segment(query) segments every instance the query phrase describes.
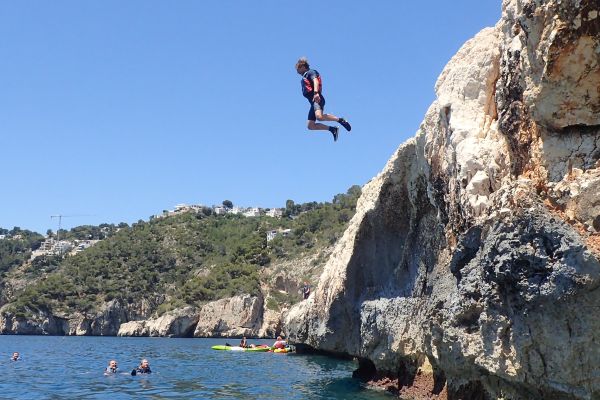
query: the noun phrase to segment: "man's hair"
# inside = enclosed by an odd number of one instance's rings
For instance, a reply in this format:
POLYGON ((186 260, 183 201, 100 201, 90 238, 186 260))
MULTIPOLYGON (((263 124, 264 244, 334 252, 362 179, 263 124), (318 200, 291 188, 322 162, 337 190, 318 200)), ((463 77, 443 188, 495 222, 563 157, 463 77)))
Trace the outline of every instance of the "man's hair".
POLYGON ((297 62, 295 68, 296 66, 296 70, 297 69, 302 66, 304 66, 307 68, 309 68, 309 63, 307 58, 305 57, 301 57, 297 62))

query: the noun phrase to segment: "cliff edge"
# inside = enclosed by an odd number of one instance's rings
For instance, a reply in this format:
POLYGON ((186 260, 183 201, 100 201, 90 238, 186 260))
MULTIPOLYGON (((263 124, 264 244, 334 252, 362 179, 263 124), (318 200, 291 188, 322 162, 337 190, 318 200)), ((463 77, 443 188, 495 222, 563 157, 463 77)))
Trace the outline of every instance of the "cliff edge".
POLYGON ((600 306, 600 100, 600 7, 597 0, 504 0, 500 22, 467 42, 446 66, 435 85, 437 100, 431 105, 415 137, 400 146, 379 175, 365 185, 353 220, 329 259, 316 289, 309 299, 291 309, 284 323, 289 339, 313 349, 356 357, 361 361, 357 374, 368 379, 391 378, 401 395, 426 382, 424 398, 585 399, 600 398, 600 321, 595 315, 600 306))

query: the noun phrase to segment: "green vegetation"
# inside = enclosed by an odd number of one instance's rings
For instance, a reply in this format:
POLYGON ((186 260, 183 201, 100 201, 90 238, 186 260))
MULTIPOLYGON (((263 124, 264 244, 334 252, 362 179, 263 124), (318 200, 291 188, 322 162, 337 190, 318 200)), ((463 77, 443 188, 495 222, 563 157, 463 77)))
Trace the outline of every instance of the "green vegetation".
MULTIPOLYGON (((75 255, 62 258, 51 256, 37 258, 25 270, 30 279, 38 278, 13 298, 11 307, 15 312, 24 315, 38 311, 60 312, 93 311, 104 302, 117 298, 133 304, 144 299, 157 307, 158 314, 183 305, 199 306, 208 301, 240 294, 257 294, 260 290, 262 269, 277 259, 295 259, 318 251, 333 244, 341 236, 354 212, 360 188, 354 185, 346 194, 336 195, 332 203, 308 203, 297 205, 290 199, 286 205, 286 217, 280 219, 268 217, 247 217, 229 214, 218 216, 205 209, 198 213, 189 212, 168 217, 152 219, 148 222, 140 221, 130 226, 120 225, 118 232, 114 225, 75 228, 64 236, 77 239, 100 238, 102 233, 108 237, 91 247, 75 255), (267 234, 270 230, 280 232, 275 239, 267 243, 267 234), (289 229, 285 237, 282 232, 289 229)), ((268 308, 276 309, 280 303, 292 303, 299 300, 299 296, 273 292, 268 308)), ((44 238, 38 235, 31 237, 29 250, 44 238)), ((6 259, 2 255, 2 266, 6 259)))
MULTIPOLYGON (((86 225, 75 227, 68 231, 63 229, 58 232, 59 234, 60 240, 101 240, 109 237, 116 233, 118 229, 126 228, 129 225, 122 223, 117 226, 113 224, 102 224, 98 226, 86 225)), ((51 234, 51 231, 47 232, 51 234)), ((52 236, 56 238, 53 234, 52 236)))
POLYGON ((0 228, 0 234, 6 237, 0 240, 0 276, 2 276, 11 269, 21 265, 30 258, 32 251, 38 248, 44 239, 42 235, 16 227, 10 230, 0 228))

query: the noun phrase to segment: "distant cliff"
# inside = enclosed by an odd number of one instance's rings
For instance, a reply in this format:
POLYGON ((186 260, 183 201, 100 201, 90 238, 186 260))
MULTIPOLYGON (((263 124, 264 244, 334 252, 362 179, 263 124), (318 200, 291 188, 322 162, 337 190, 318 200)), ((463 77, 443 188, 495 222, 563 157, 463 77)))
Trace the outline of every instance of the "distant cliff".
POLYGON ((311 299, 292 307, 285 321, 285 329, 292 340, 313 349, 358 357, 361 364, 356 376, 383 382, 412 398, 497 399, 600 399, 600 290, 600 65, 600 5, 595 0, 504 0, 501 21, 469 40, 445 67, 435 86, 437 95, 415 137, 401 145, 380 174, 364 187, 355 215, 328 262, 311 299))
MULTIPOLYGON (((8 231, 0 241, 0 334, 96 335, 218 337, 243 336, 275 336, 281 329, 281 314, 292 304, 301 299, 299 289, 303 281, 316 282, 333 245, 341 236, 354 213, 361 188, 354 185, 347 193, 335 195, 333 202, 296 204, 291 200, 287 202, 286 214, 280 218, 265 216, 249 217, 235 214, 217 215, 204 209, 192 209, 172 215, 139 222, 130 227, 121 225, 108 236, 74 254, 58 254, 34 252, 43 240, 41 235, 19 230, 8 231)), ((80 227, 71 232, 60 232, 63 239, 82 232, 80 227)), ((93 231, 95 227, 87 227, 86 232, 93 231)))

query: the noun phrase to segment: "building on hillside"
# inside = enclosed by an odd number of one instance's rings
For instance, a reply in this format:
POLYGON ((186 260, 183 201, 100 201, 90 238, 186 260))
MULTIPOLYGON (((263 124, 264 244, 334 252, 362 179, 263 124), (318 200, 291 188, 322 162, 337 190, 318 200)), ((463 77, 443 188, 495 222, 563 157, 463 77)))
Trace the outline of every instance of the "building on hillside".
POLYGON ((249 217, 256 217, 260 216, 261 211, 260 210, 258 207, 254 207, 247 209, 243 214, 244 216, 249 217))
POLYGON ((246 209, 242 207, 235 206, 229 210, 229 213, 234 214, 243 214, 246 210, 246 209))
POLYGON ((75 254, 80 252, 86 249, 91 247, 101 240, 76 240, 74 244, 74 248, 72 252, 75 254))
POLYGON ((273 208, 266 212, 266 215, 275 218, 280 218, 283 216, 283 212, 284 210, 280 208, 273 208))
MULTIPOLYGON (((70 241, 63 240, 57 241, 53 238, 48 238, 43 241, 38 249, 32 252, 30 260, 32 260, 38 257, 48 255, 58 255, 65 254, 69 252, 73 249, 75 245, 70 241)), ((84 242, 96 242, 99 240, 90 240, 88 241, 81 241, 84 242)))
POLYGON ((179 204, 175 206, 174 211, 176 213, 178 213, 185 212, 190 210, 190 206, 189 206, 185 204, 179 204))
POLYGON ((44 252, 51 252, 54 247, 56 243, 55 239, 53 238, 47 238, 47 239, 43 241, 37 251, 44 252))
POLYGON ((285 229, 283 230, 271 230, 267 232, 267 242, 268 242, 274 239, 279 235, 281 234, 284 237, 286 237, 291 234, 292 230, 290 229, 285 229))
POLYGON ((0 240, 2 240, 6 238, 6 235, 2 234, 1 236, 0 234, 0 240))
POLYGON ((214 205, 213 210, 216 215, 223 215, 227 213, 227 208, 223 206, 215 206, 214 205))
POLYGON ((72 242, 68 241, 61 241, 57 243, 56 244, 53 249, 54 254, 65 254, 69 252, 74 247, 72 242))
POLYGON ((274 239, 277 235, 278 231, 276 230, 271 230, 267 232, 267 242, 269 242, 274 239))

